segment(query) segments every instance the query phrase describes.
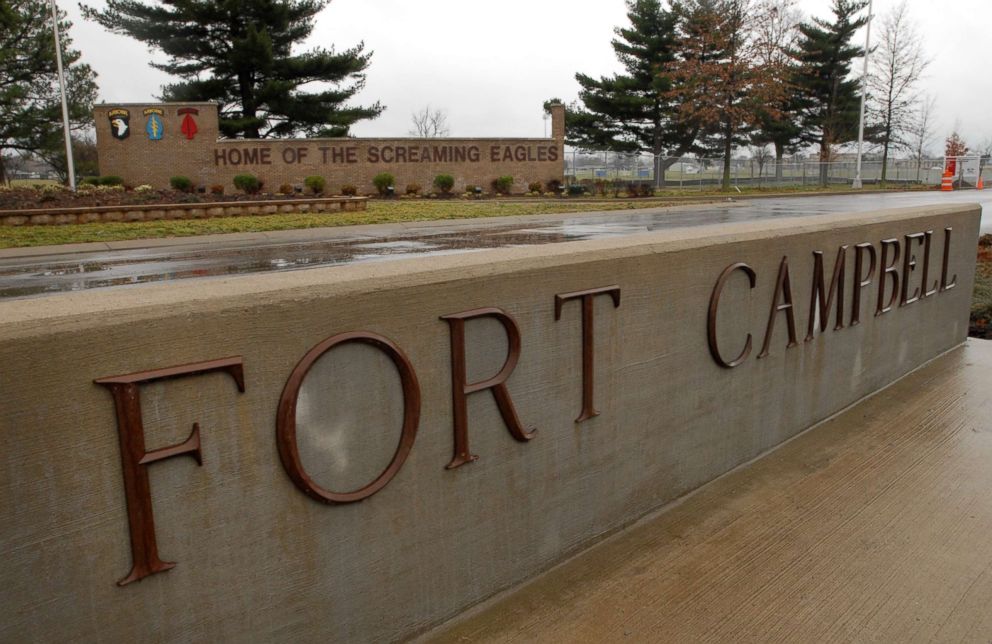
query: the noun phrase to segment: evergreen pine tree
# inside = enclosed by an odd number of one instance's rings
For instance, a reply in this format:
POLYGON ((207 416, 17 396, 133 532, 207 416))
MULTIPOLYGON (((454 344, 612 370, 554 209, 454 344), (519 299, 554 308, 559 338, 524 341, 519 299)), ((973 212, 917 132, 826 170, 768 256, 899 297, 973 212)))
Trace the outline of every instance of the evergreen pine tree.
POLYGON ((698 127, 680 120, 677 102, 667 94, 671 88, 670 79, 661 73, 664 66, 674 59, 675 16, 657 0, 627 0, 629 28, 616 28, 617 38, 612 41, 612 46, 626 73, 596 79, 581 73, 575 74, 581 88, 579 96, 584 109, 569 109, 566 122, 569 143, 588 149, 606 149, 631 152, 644 151, 659 155, 679 156, 693 149, 698 127))
POLYGON ((867 16, 858 15, 868 4, 867 0, 834 0, 832 10, 834 17, 833 23, 817 18, 799 25, 800 35, 796 57, 802 71, 796 79, 804 141, 819 145, 820 179, 823 185, 827 184, 831 146, 856 140, 860 115, 860 96, 858 80, 850 78, 853 60, 864 55, 863 48, 850 44, 854 35, 867 21, 867 16))
POLYGON ((297 53, 292 49, 311 34, 315 15, 326 6, 329 0, 165 0, 154 4, 139 0, 108 0, 105 10, 83 7, 84 14, 114 33, 128 35, 167 55, 167 62, 151 65, 183 79, 163 88, 163 99, 175 101, 217 101, 220 105, 220 129, 228 137, 345 136, 355 121, 377 117, 383 109, 379 103, 364 108, 346 104, 362 87, 372 52, 365 53, 363 43, 341 52, 319 48, 297 53), (301 87, 315 82, 331 83, 334 87, 309 93, 301 87))
MULTIPOLYGON (((52 29, 51 6, 46 0, 0 0, 0 151, 36 155, 52 165, 62 176, 66 175, 61 99, 58 85, 54 38, 52 29)), ((80 53, 72 48, 68 32, 71 25, 65 18, 64 12, 59 11, 59 26, 71 130, 78 132, 92 126, 92 106, 97 94, 96 75, 88 65, 79 63, 80 53)), ((0 184, 6 181, 3 158, 0 153, 0 184)))
POLYGON ((679 18, 676 60, 666 66, 664 72, 672 81, 671 95, 679 102, 684 120, 698 125, 702 134, 713 141, 723 159, 722 189, 729 190, 733 147, 745 141, 745 135, 756 127, 762 114, 774 115, 783 90, 783 85, 775 80, 780 69, 760 62, 757 24, 764 19, 763 12, 751 4, 750 0, 673 0, 673 10, 679 18))

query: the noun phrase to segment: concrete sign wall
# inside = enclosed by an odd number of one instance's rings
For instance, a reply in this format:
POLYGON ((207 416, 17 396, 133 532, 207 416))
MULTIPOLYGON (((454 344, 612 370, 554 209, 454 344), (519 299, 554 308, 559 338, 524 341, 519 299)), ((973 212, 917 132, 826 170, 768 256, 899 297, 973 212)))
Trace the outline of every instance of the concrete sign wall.
POLYGON ((488 192, 492 181, 500 176, 514 177, 513 193, 527 192, 528 183, 564 179, 564 106, 551 106, 552 137, 543 139, 500 138, 473 139, 457 138, 371 138, 220 140, 216 103, 166 103, 162 104, 103 104, 94 109, 101 174, 121 176, 127 184, 168 187, 170 178, 182 174, 201 186, 221 185, 229 192, 234 191, 233 176, 248 173, 263 179, 267 191, 275 191, 284 183, 302 187, 305 177, 316 174, 325 178, 329 194, 338 194, 343 185, 354 185, 362 195, 373 193, 372 177, 384 171, 395 175, 397 193, 402 194, 408 184, 417 184, 429 192, 436 175, 449 174, 455 178, 455 190, 462 191, 466 185, 481 186, 488 192))
POLYGON ((0 406, 4 449, 0 460, 0 641, 60 640, 356 641, 396 639, 428 628, 733 468, 879 389, 965 339, 979 222, 978 207, 948 207, 692 228, 615 239, 76 294, 0 304, 0 406))

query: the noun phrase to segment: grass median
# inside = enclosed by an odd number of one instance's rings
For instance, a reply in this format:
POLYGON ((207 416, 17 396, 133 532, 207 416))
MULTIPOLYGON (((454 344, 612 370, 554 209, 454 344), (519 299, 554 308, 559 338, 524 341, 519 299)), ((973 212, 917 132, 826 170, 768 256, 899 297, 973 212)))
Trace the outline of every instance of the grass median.
POLYGON ((77 243, 192 236, 212 234, 256 232, 338 226, 460 219, 598 211, 609 211, 673 205, 675 200, 646 198, 634 200, 613 200, 594 202, 574 202, 566 200, 536 200, 532 203, 512 201, 418 200, 370 201, 366 211, 245 216, 188 220, 164 220, 148 222, 104 223, 42 226, 0 227, 0 248, 54 245, 77 243))

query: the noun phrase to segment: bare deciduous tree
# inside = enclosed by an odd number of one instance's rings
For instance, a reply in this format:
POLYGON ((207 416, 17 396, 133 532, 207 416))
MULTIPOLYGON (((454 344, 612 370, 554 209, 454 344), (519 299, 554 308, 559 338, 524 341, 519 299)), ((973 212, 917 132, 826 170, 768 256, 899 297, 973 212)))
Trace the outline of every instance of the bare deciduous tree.
POLYGON ((930 147, 934 141, 934 121, 936 109, 936 99, 929 95, 923 95, 919 100, 915 115, 908 132, 908 139, 912 156, 917 165, 917 182, 920 182, 920 172, 924 158, 930 155, 930 147))
POLYGON ((409 131, 409 135, 424 138, 430 138, 445 137, 449 135, 450 130, 448 125, 446 112, 440 108, 436 109, 427 104, 423 109, 413 113, 410 117, 414 128, 409 131))
POLYGON ((776 164, 776 179, 781 181, 783 173, 783 158, 786 153, 794 150, 799 141, 800 128, 796 106, 796 93, 793 78, 798 72, 793 55, 799 33, 798 26, 803 20, 802 14, 795 6, 797 0, 759 0, 756 11, 755 30, 756 45, 755 54, 758 65, 774 72, 770 81, 782 85, 779 94, 781 98, 774 116, 770 111, 762 110, 760 126, 753 139, 756 144, 770 143, 774 147, 776 164))
POLYGON ((930 62, 923 51, 923 41, 910 18, 906 0, 904 0, 882 18, 880 28, 880 41, 871 57, 871 69, 868 80, 869 92, 869 114, 878 132, 877 142, 882 145, 882 160, 881 183, 886 181, 886 165, 892 148, 907 148, 911 146, 910 136, 918 99, 916 85, 930 62))
POLYGON ((751 156, 752 168, 752 176, 753 174, 753 165, 757 163, 758 171, 758 185, 761 186, 763 180, 764 168, 773 157, 769 150, 767 145, 763 144, 758 144, 749 146, 749 151, 751 156))

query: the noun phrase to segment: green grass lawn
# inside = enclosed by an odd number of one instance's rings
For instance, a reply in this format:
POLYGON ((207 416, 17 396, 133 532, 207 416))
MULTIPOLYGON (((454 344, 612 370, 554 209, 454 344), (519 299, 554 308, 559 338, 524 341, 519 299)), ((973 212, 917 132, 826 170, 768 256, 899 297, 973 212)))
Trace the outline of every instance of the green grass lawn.
POLYGON ((657 193, 656 197, 635 199, 609 198, 592 200, 548 199, 484 200, 480 201, 419 199, 383 201, 371 200, 366 211, 325 213, 285 214, 189 220, 42 226, 0 227, 0 248, 39 246, 75 243, 178 237, 226 233, 255 232, 337 226, 526 215, 534 215, 576 212, 626 210, 679 204, 681 197, 710 197, 720 199, 741 194, 778 194, 796 192, 828 192, 846 189, 845 185, 814 190, 808 189, 749 189, 727 193, 716 189, 693 192, 666 191, 657 193))

